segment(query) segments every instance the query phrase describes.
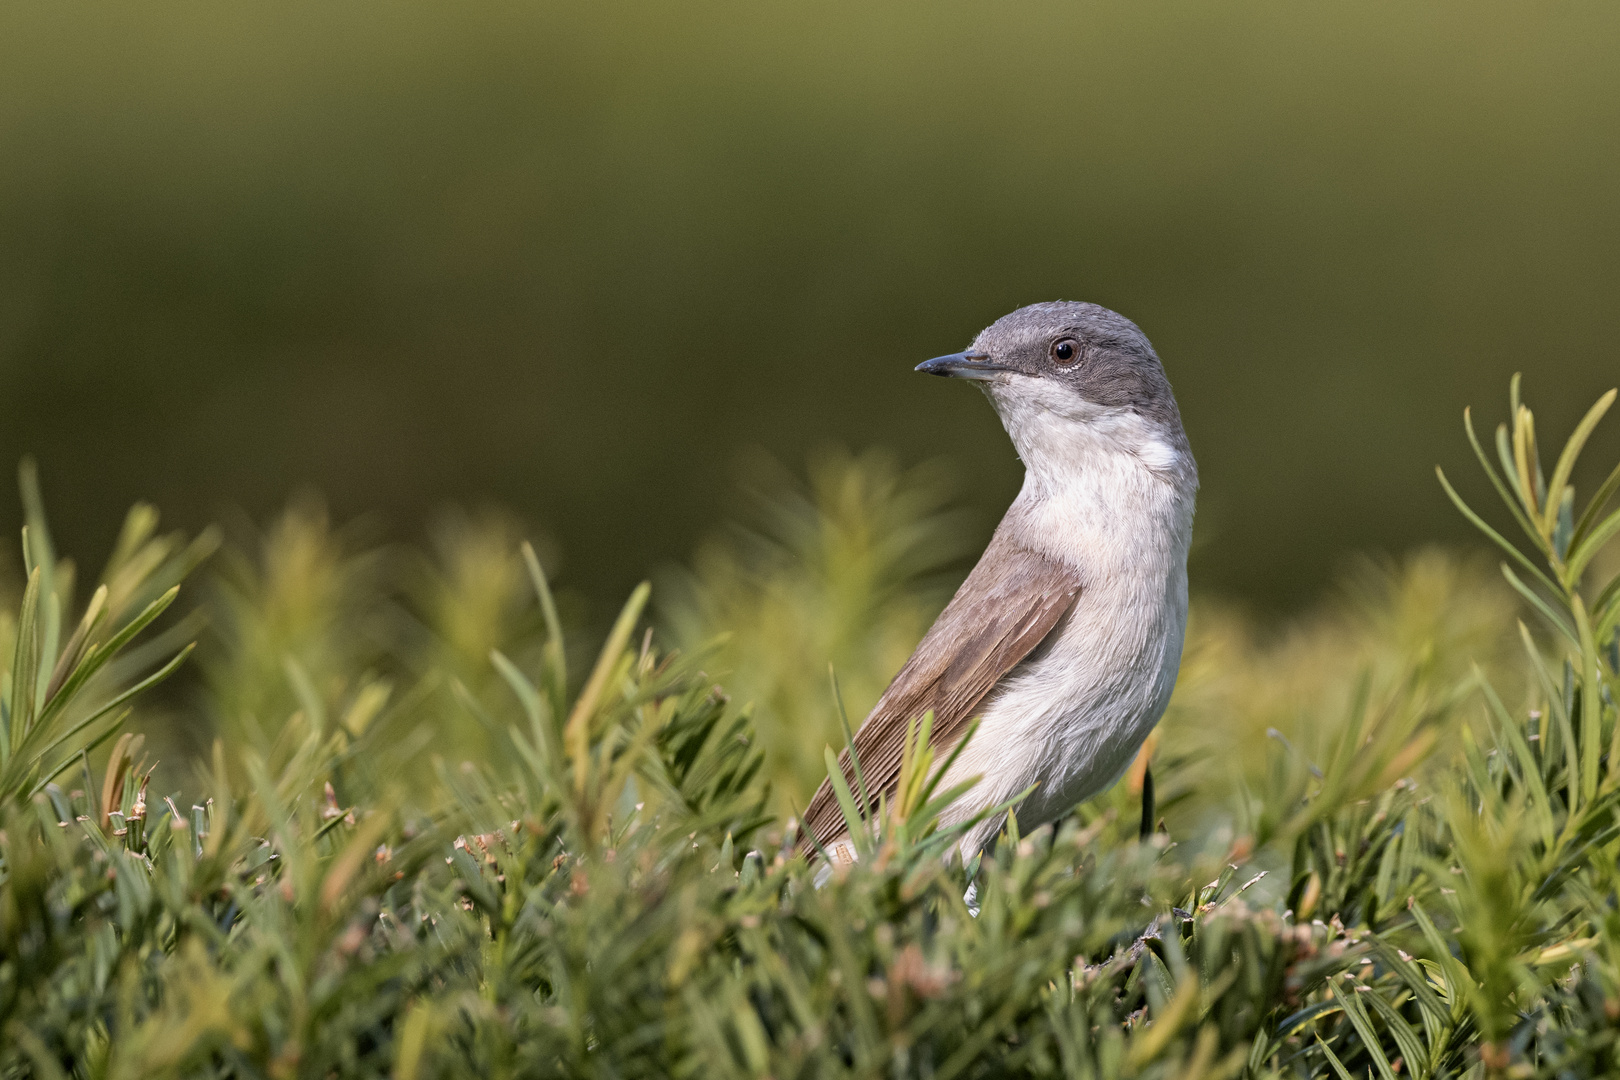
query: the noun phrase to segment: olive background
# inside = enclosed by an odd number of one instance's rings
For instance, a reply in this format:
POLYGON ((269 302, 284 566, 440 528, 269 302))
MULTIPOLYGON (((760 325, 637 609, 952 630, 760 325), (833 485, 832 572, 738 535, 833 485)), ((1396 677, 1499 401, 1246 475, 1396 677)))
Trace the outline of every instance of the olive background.
MULTIPOLYGON (((153 499, 170 522, 194 528, 235 508, 263 521, 303 485, 323 492, 338 519, 372 513, 398 536, 416 535, 445 504, 507 506, 556 545, 564 582, 607 607, 658 564, 682 558, 735 507, 734 467, 751 447, 796 463, 822 445, 890 446, 906 461, 947 458, 983 533, 1017 489, 1021 469, 985 400, 969 388, 911 373, 1016 305, 1054 298, 1097 300, 1137 320, 1165 359, 1203 474, 1194 588, 1285 608, 1314 596, 1345 552, 1469 540, 1432 475, 1437 462, 1482 493, 1459 423, 1465 403, 1494 425, 1512 372, 1522 369, 1544 433, 1565 430, 1620 371, 1613 335, 1620 273, 1620 6, 1603 2, 1009 2, 629 2, 296 3, 8 4, 0 15, 0 461, 36 454, 62 548, 104 554, 130 501, 153 499)), ((1620 454, 1611 431, 1594 441, 1594 468, 1620 454)))

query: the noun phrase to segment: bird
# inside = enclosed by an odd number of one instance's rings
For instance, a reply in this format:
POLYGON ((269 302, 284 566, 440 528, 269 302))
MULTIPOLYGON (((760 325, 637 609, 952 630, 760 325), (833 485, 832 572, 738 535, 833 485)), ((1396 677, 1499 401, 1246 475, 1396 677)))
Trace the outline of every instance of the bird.
MULTIPOLYGON (((918 364, 918 372, 974 382, 988 397, 1025 469, 1024 481, 979 560, 851 739, 872 804, 896 792, 908 728, 932 711, 930 744, 941 764, 977 719, 978 728, 942 777, 938 791, 978 778, 940 817, 941 827, 959 825, 1034 788, 1013 810, 1023 833, 1055 820, 1118 781, 1167 707, 1179 668, 1188 611, 1187 564, 1198 484, 1197 468, 1170 383, 1149 340, 1133 321, 1096 303, 1055 301, 1021 307, 982 330, 967 349, 918 364)), ((802 833, 837 863, 853 861, 856 851, 828 775, 806 808, 802 833)), ((957 847, 964 862, 993 845, 1005 822, 988 814, 963 832, 957 847)), ((847 746, 836 762, 851 790, 857 787, 847 746)))

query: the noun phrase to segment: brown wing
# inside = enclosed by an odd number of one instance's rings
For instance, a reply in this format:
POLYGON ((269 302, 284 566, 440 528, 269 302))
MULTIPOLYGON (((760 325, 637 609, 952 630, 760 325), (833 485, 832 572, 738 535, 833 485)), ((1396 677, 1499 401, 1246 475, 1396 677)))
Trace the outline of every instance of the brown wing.
MULTIPOLYGON (((930 743, 942 752, 957 742, 994 684, 1034 649, 1069 610, 1082 589, 1077 572, 1063 564, 1010 542, 999 529, 983 556, 880 699, 853 739, 869 795, 875 802, 881 793, 892 796, 898 784, 902 746, 909 723, 930 710, 935 714, 930 743)), ((823 781, 804 814, 807 831, 824 847, 846 831, 846 824, 828 780, 823 781)), ((852 791, 857 789, 847 747, 839 756, 839 766, 852 791)))

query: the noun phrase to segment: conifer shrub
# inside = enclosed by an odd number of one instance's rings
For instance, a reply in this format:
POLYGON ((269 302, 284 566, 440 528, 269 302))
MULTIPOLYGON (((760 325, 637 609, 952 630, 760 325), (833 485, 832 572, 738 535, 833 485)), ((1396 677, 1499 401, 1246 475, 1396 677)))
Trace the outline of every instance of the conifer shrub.
POLYGON ((0 762, 0 1073, 9 1077, 1208 1077, 1587 1076, 1620 1068, 1620 721, 1620 568, 1607 552, 1620 526, 1620 467, 1582 504, 1569 484, 1582 447, 1615 395, 1594 405, 1546 474, 1515 380, 1508 419, 1488 447, 1466 432, 1518 540, 1442 487, 1505 556, 1497 587, 1468 560, 1428 553, 1357 574, 1339 606, 1268 637, 1208 603, 1197 608, 1183 680, 1144 770, 1055 825, 1022 835, 1012 815, 996 848, 963 867, 937 817, 947 801, 920 716, 897 794, 874 801, 859 783, 838 791, 863 857, 832 871, 806 851, 771 781, 804 782, 803 731, 763 738, 749 704, 723 690, 727 665, 748 662, 737 683, 774 688, 769 721, 841 729, 836 686, 812 689, 806 642, 877 642, 915 618, 917 575, 939 568, 913 529, 941 504, 854 458, 818 479, 820 495, 796 501, 771 558, 699 567, 662 635, 648 628, 648 587, 633 593, 599 647, 582 655, 534 550, 511 541, 506 523, 463 521, 434 560, 358 550, 307 508, 213 567, 209 601, 175 617, 175 588, 219 542, 159 535, 152 510, 136 508, 90 600, 76 605, 72 566, 54 553, 31 471, 24 469, 24 584, 14 617, 0 621, 0 762), (189 780, 163 781, 142 747, 163 716, 128 711, 182 663, 201 634, 206 662, 192 717, 218 735, 189 780), (784 599, 837 586, 840 566, 854 567, 855 627, 782 628, 784 599), (803 571, 819 534, 859 555, 803 571), (749 638, 701 645, 722 618, 749 638), (840 530, 866 516, 876 539, 840 530))

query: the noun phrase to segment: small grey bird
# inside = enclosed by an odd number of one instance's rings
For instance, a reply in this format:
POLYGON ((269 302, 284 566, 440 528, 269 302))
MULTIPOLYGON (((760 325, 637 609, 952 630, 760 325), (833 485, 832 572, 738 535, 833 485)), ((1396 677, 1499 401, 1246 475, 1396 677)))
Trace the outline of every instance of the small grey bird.
MULTIPOLYGON (((960 822, 1035 785, 1016 812, 1022 831, 1044 824, 1111 786, 1124 772, 1167 705, 1178 670, 1188 612, 1187 560, 1197 485, 1196 467, 1169 382, 1150 343, 1134 322, 1089 302, 1051 302, 1022 307, 981 332, 968 350, 926 361, 917 371, 974 381, 989 397, 1026 468, 1025 481, 979 561, 857 732, 854 741, 870 796, 895 792, 907 725, 932 709, 936 761, 942 761, 977 717, 979 730, 945 777, 941 789, 976 776, 979 782, 947 812, 944 825, 960 822)), ((854 858, 845 822, 827 781, 806 809, 806 828, 836 859, 854 858)), ((959 844, 964 860, 991 843, 1004 824, 995 817, 971 828, 959 844)), ((847 749, 838 761, 846 779, 854 784, 847 749)))

